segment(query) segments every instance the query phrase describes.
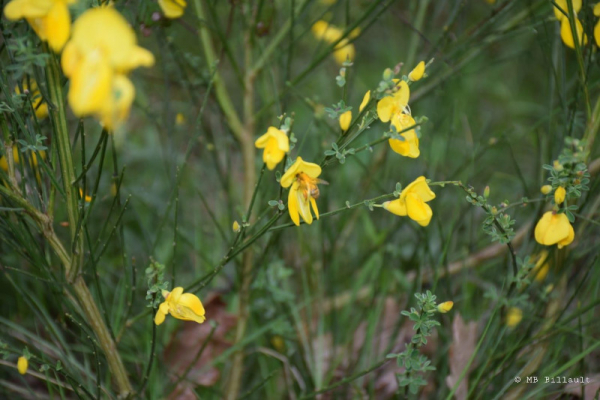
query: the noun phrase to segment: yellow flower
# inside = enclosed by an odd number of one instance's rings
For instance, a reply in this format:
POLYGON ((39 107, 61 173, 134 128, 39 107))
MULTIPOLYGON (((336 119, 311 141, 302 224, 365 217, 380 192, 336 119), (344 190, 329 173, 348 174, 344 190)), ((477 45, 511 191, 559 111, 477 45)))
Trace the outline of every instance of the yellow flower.
POLYGON ((521 321, 523 316, 523 313, 521 309, 516 307, 510 307, 506 316, 506 324, 509 328, 513 328, 517 326, 521 321))
POLYGON ((315 200, 319 197, 319 190, 317 184, 326 182, 316 178, 321 174, 321 167, 313 163, 303 161, 301 157, 298 157, 294 164, 288 169, 282 177, 280 182, 282 187, 287 188, 291 186, 288 197, 288 211, 293 222, 298 226, 300 225, 300 216, 309 226, 313 221, 313 217, 310 210, 311 205, 317 219, 319 219, 319 214, 316 202, 315 200))
POLYGON ((175 318, 187 321, 194 321, 198 323, 203 323, 205 320, 205 310, 200 300, 196 295, 189 293, 183 293, 183 287, 176 287, 170 292, 163 290, 162 294, 165 299, 164 303, 161 303, 154 319, 155 324, 159 325, 163 323, 167 314, 171 314, 175 318))
POLYGON ((352 112, 350 111, 345 111, 339 118, 339 123, 340 127, 344 132, 347 131, 351 123, 352 117, 352 112))
POLYGON ((531 272, 535 276, 535 280, 539 282, 544 280, 548 273, 550 267, 549 263, 548 254, 549 254, 547 250, 542 250, 536 257, 536 263, 534 267, 531 272))
MULTIPOLYGON (((561 22, 561 29, 560 31, 561 37, 565 45, 573 49, 575 48, 575 46, 571 29, 570 23, 568 18, 563 18, 561 22)), ((587 44, 587 36, 583 31, 583 27, 579 19, 576 19, 576 31, 578 43, 583 35, 583 45, 587 44)))
MULTIPOLYGON (((36 81, 30 78, 29 81, 31 88, 29 88, 28 84, 27 79, 23 80, 22 86, 25 93, 28 93, 37 118, 42 119, 48 116, 48 106, 43 100, 41 95, 36 81)), ((18 85, 15 88, 15 94, 22 94, 18 85)))
POLYGON ((186 121, 185 116, 180 112, 176 114, 175 123, 178 126, 182 126, 186 121))
POLYGON ((407 83, 400 79, 397 83, 396 90, 392 96, 385 97, 380 100, 377 105, 377 113, 380 120, 385 123, 391 120, 393 116, 404 112, 407 106, 410 95, 410 90, 407 83))
POLYGON ((446 313, 450 311, 453 307, 453 304, 455 304, 451 301, 445 301, 447 302, 440 303, 437 307, 438 311, 441 313, 446 313))
POLYGON ((258 148, 264 148, 263 156, 263 160, 266 164, 269 170, 273 170, 278 163, 282 161, 286 153, 289 152, 289 139, 285 132, 274 127, 269 127, 266 133, 264 134, 255 141, 255 146, 258 148))
POLYGON ((5 6, 4 11, 5 16, 10 20, 16 20, 25 18, 41 40, 47 41, 50 47, 56 52, 60 52, 69 37, 71 21, 68 8, 68 4, 72 4, 76 0, 13 0, 5 6))
POLYGON ((414 181, 402 190, 399 198, 395 200, 386 202, 383 205, 384 208, 395 215, 403 216, 407 215, 422 226, 427 226, 432 218, 432 209, 425 203, 435 198, 435 193, 432 192, 427 183, 425 177, 421 176, 414 181))
POLYGON ((26 357, 22 356, 18 358, 17 365, 18 372, 22 375, 26 374, 26 373, 28 369, 28 361, 26 357))
POLYGON ((552 186, 550 185, 543 185, 540 189, 541 193, 545 195, 547 195, 552 190, 552 186))
MULTIPOLYGON (((15 165, 20 164, 20 153, 17 146, 12 146, 13 160, 15 165)), ((31 153, 29 157, 30 161, 30 166, 35 169, 38 165, 38 162, 36 153, 31 153)), ((5 171, 8 171, 8 161, 4 155, 0 159, 0 168, 5 171)), ((39 153, 42 159, 45 159, 46 157, 45 151, 41 150, 39 153)))
POLYGON ((535 238, 538 243, 546 246, 550 246, 557 244, 559 249, 570 244, 574 239, 575 235, 574 230, 566 215, 563 213, 558 214, 552 211, 547 211, 542 217, 535 227, 535 238))
POLYGON ((325 41, 331 44, 339 41, 339 43, 335 46, 333 55, 337 63, 341 65, 348 59, 353 60, 355 56, 355 46, 348 40, 355 38, 361 32, 358 28, 349 33, 347 37, 342 39, 344 31, 322 20, 319 20, 313 25, 311 29, 315 38, 325 41))
POLYGON ((234 221, 232 226, 232 230, 235 232, 240 232, 241 228, 238 222, 236 221, 234 221))
POLYGON ((557 188, 554 194, 555 203, 557 204, 561 204, 565 200, 566 192, 565 188, 561 186, 557 188))
POLYGON ((370 94, 370 90, 366 92, 361 103, 359 107, 359 113, 367 106, 369 102, 371 97, 370 94))
MULTIPOLYGON (((85 199, 84 199, 86 203, 90 203, 92 199, 92 197, 86 194, 85 197, 85 199)), ((81 198, 83 198, 84 196, 83 191, 80 187, 79 192, 81 198)))
MULTIPOLYGON (((600 19, 596 25, 595 25, 593 33, 595 41, 596 41, 596 45, 600 47, 600 19)), ((599 2, 598 4, 600 4, 599 2)))
MULTIPOLYGON (((555 0, 556 5, 560 7, 560 9, 555 6, 553 8, 554 13, 557 19, 561 21, 564 19, 568 19, 568 12, 569 14, 568 5, 568 0, 555 0), (563 14, 566 13, 567 15, 563 14)), ((582 0, 572 0, 572 4, 574 13, 577 14, 580 10, 582 6, 582 0)))
POLYGON ((424 76, 425 70, 425 65, 424 61, 422 61, 409 73, 408 78, 411 81, 419 81, 424 76))
MULTIPOLYGON (((389 139, 389 143, 393 151, 403 156, 412 158, 416 158, 420 156, 419 144, 419 140, 414 129, 411 129, 399 135, 404 138, 404 141, 397 139, 389 139)), ((392 117, 392 124, 395 128, 397 132, 401 132, 403 130, 415 125, 415 122, 411 115, 400 113, 392 117)))
POLYGON ((96 115, 107 129, 113 129, 127 117, 135 95, 134 86, 125 74, 135 68, 142 66, 150 66, 154 64, 154 58, 151 53, 137 45, 137 40, 133 31, 126 20, 112 7, 101 7, 87 10, 73 24, 73 35, 63 51, 61 62, 64 74, 71 79, 68 97, 69 104, 76 116, 96 115))
POLYGON ((596 4, 595 4, 593 8, 593 13, 595 16, 600 17, 600 2, 596 4))
POLYGON ((170 19, 180 18, 182 16, 187 5, 187 2, 184 0, 158 0, 159 5, 166 17, 170 19))

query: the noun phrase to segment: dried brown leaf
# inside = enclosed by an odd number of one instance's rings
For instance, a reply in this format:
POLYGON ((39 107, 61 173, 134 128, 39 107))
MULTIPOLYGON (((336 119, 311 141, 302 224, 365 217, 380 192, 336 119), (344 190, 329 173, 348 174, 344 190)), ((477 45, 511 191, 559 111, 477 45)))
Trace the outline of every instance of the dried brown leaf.
MULTIPOLYGON (((450 347, 449 354, 449 360, 450 374, 446 378, 446 384, 451 390, 458 381, 462 372, 466 367, 475 349, 477 338, 477 324, 474 322, 465 323, 459 313, 457 312, 454 317, 452 329, 453 335, 453 341, 450 347)), ((455 398, 459 400, 467 399, 468 390, 468 380, 466 375, 461 381, 455 392, 455 398)))

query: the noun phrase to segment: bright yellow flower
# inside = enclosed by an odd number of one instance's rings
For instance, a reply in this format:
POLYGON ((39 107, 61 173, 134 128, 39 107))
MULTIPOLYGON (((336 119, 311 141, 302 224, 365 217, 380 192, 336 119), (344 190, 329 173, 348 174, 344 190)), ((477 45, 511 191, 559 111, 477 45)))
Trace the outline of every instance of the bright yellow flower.
POLYGON ((453 304, 455 304, 451 301, 445 301, 447 302, 440 303, 437 307, 438 311, 441 313, 446 313, 450 311, 453 307, 453 304))
POLYGON ((535 276, 535 280, 539 282, 544 280, 547 275, 549 271, 550 266, 549 262, 548 255, 549 254, 547 250, 543 250, 535 257, 536 263, 534 267, 531 272, 535 276))
POLYGON ((402 80, 398 80, 396 90, 392 96, 385 97, 380 100, 377 105, 377 111, 379 119, 384 123, 390 121, 392 117, 405 111, 410 97, 410 90, 408 84, 402 80))
POLYGON ((309 226, 313 221, 313 217, 310 210, 311 205, 317 219, 319 219, 319 214, 316 202, 315 200, 319 197, 319 190, 317 184, 326 182, 316 178, 321 174, 321 167, 313 163, 303 161, 301 157, 298 157, 294 164, 288 169, 282 177, 280 182, 282 187, 287 188, 291 186, 288 197, 288 211, 293 222, 298 226, 300 225, 300 216, 309 226))
POLYGON ((191 293, 183 293, 183 287, 176 287, 170 292, 163 290, 162 294, 165 299, 164 303, 161 303, 154 319, 155 324, 159 325, 163 323, 167 314, 171 314, 175 318, 187 321, 194 321, 198 323, 203 323, 205 320, 205 310, 199 298, 195 295, 191 293))
POLYGON ((424 61, 422 61, 409 73, 408 78, 411 81, 419 81, 424 76, 425 70, 425 65, 424 61))
POLYGON ((17 366, 18 372, 22 375, 26 374, 26 373, 28 369, 28 361, 26 357, 22 356, 18 358, 17 366))
POLYGON ((101 7, 87 10, 77 19, 73 26, 73 35, 63 51, 61 62, 65 75, 71 79, 68 100, 74 114, 80 117, 95 114, 107 129, 113 129, 127 117, 135 95, 134 86, 125 74, 135 68, 142 66, 150 66, 154 64, 154 58, 151 53, 137 45, 137 40, 133 31, 126 20, 112 7, 101 7))
POLYGON ((521 309, 516 307, 511 307, 508 311, 507 315, 506 316, 506 324, 509 328, 513 328, 517 326, 521 321, 523 316, 523 313, 521 309))
POLYGON ((361 103, 359 107, 359 113, 367 106, 369 102, 371 97, 370 92, 370 90, 366 92, 361 103))
MULTIPOLYGON (((573 49, 575 48, 575 46, 571 29, 570 23, 568 18, 563 18, 561 22, 561 29, 560 31, 561 37, 565 45, 573 49)), ((578 43, 583 35, 583 45, 587 44, 587 36, 583 31, 583 27, 579 19, 576 19, 576 31, 578 43)))
POLYGON ((331 44, 340 41, 335 47, 333 55, 337 63, 341 65, 348 59, 354 60, 355 54, 355 46, 348 40, 355 38, 361 32, 358 28, 349 33, 347 37, 342 39, 344 31, 322 20, 319 20, 313 25, 311 29, 315 38, 325 41, 331 44))
MULTIPOLYGON (((389 139, 389 143, 393 151, 403 156, 412 158, 416 158, 420 156, 419 144, 419 140, 414 129, 411 129, 399 135, 406 139, 403 141, 396 139, 389 139)), ((415 121, 410 115, 401 113, 393 116, 392 119, 392 124, 395 128, 397 132, 401 132, 403 130, 415 125, 415 121)))
POLYGON ((350 111, 345 111, 339 118, 339 124, 342 131, 347 131, 351 123, 352 119, 352 112, 350 111))
POLYGON ((236 221, 234 221, 232 225, 232 230, 235 232, 240 232, 241 228, 238 222, 236 221))
POLYGON ((600 2, 596 4, 595 5, 593 8, 593 14, 598 17, 600 17, 600 2))
POLYGON ((542 217, 535 227, 535 238, 538 243, 546 246, 550 246, 557 244, 559 249, 570 244, 574 239, 575 235, 574 230, 566 215, 563 213, 558 214, 552 211, 547 211, 542 217))
MULTIPOLYGON (((553 8, 556 17, 560 22, 564 19, 568 19, 568 12, 569 14, 568 5, 568 0, 556 0, 554 1, 560 8, 559 10, 555 5, 553 8), (562 11, 567 14, 566 16, 562 11)), ((582 6, 582 0, 572 0, 572 4, 574 13, 577 14, 580 10, 582 6)))
POLYGON ((263 156, 263 160, 266 164, 269 170, 273 170, 276 166, 276 165, 282 161, 286 153, 289 152, 289 139, 285 132, 274 127, 269 127, 266 133, 264 134, 255 141, 255 146, 258 148, 264 148, 263 156))
POLYGON ((414 181, 402 190, 399 198, 395 200, 386 202, 382 205, 385 209, 394 214, 401 216, 408 216, 422 226, 428 226, 432 217, 432 212, 431 207, 425 203, 435 198, 435 193, 431 191, 426 181, 425 177, 421 176, 414 181))
POLYGON ((60 52, 69 37, 71 21, 68 8, 68 4, 72 4, 76 0, 13 0, 5 6, 4 11, 5 16, 10 20, 16 20, 25 18, 41 40, 47 41, 50 47, 56 52, 60 52))
POLYGON ((549 193, 552 189, 552 186, 550 185, 543 185, 540 189, 541 193, 545 195, 549 193))
POLYGON ((187 2, 184 0, 158 0, 159 5, 163 12, 166 17, 170 19, 180 18, 182 16, 187 5, 187 2))
MULTIPOLYGON (((86 194, 84 199, 86 203, 90 203, 92 199, 92 197, 86 194)), ((80 197, 83 198, 84 196, 83 190, 80 187, 79 191, 80 197)))
POLYGON ((561 186, 557 188, 554 194, 555 203, 558 204, 560 204, 564 202, 566 196, 566 192, 565 188, 561 186))
MULTIPOLYGON (((600 47, 600 19, 596 25, 595 25, 593 33, 596 44, 596 45, 600 47)), ((599 2, 598 4, 600 4, 599 2)))
MULTIPOLYGON (((27 79, 23 80, 22 86, 25 93, 28 93, 37 118, 42 119, 48 116, 48 106, 43 100, 37 85, 36 81, 30 78, 29 81, 31 88, 28 87, 27 79)), ((18 85, 15 88, 15 94, 22 94, 18 85)))
MULTIPOLYGON (((17 146, 12 146, 13 160, 15 165, 20 164, 20 153, 17 146)), ((0 159, 0 168, 5 171, 8 171, 8 162, 5 156, 1 156, 0 159)), ((38 162, 36 153, 32 153, 29 157, 31 161, 31 167, 35 169, 38 165, 38 162)), ((45 151, 41 150, 43 151, 39 151, 40 156, 45 160, 46 156, 45 151)))

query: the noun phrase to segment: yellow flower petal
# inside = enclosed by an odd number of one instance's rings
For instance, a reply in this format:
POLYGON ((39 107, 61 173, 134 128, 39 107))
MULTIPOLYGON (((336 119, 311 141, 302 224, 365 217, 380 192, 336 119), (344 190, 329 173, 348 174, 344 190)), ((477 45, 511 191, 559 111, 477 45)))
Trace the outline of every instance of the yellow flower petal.
POLYGON ((26 373, 28 369, 28 361, 26 357, 22 356, 18 358, 17 366, 18 372, 22 375, 26 374, 26 373))
POLYGON ((425 72, 425 65, 424 61, 422 61, 408 74, 408 79, 412 81, 419 81, 423 76, 425 72))
POLYGON ((296 190, 295 192, 297 203, 298 208, 298 212, 306 224, 310 225, 313 221, 313 217, 310 210, 310 206, 309 193, 305 198, 305 194, 300 190, 296 190))
POLYGON ((38 18, 43 17, 48 14, 48 13, 54 4, 54 0, 12 0, 4 8, 4 13, 7 19, 12 20, 16 20, 24 18, 38 18))
POLYGON ((508 310, 506 318, 506 324, 509 328, 513 328, 517 326, 521 321, 523 316, 523 313, 521 309, 514 307, 512 307, 508 310))
POLYGON ((435 199, 435 193, 430 189, 424 176, 420 176, 403 190, 400 198, 403 198, 402 194, 415 193, 425 202, 431 201, 431 200, 435 199))
POLYGON ((370 94, 370 90, 366 92, 361 103, 359 107, 359 113, 366 107, 369 102, 371 97, 370 94))
POLYGON ((282 177, 280 183, 282 187, 286 188, 292 185, 295 180, 297 174, 303 172, 307 174, 311 178, 317 178, 321 173, 321 168, 319 165, 312 163, 303 161, 302 157, 298 157, 295 162, 285 173, 282 177))
POLYGON ((48 44, 55 52, 59 52, 63 47, 69 38, 71 25, 71 21, 69 11, 66 4, 59 1, 57 1, 46 17, 46 33, 48 44))
POLYGON ((353 61, 355 58, 355 47, 353 44, 349 43, 347 39, 343 39, 336 47, 333 53, 335 59, 338 64, 341 65, 348 60, 353 61))
POLYGON ((406 197, 406 206, 407 212, 409 217, 418 223, 422 226, 427 226, 432 218, 432 211, 430 207, 416 194, 411 192, 406 197))
POLYGON ((339 123, 340 127, 344 132, 347 131, 351 123, 352 119, 352 112, 350 111, 345 111, 339 118, 339 123))
POLYGON ((295 225, 299 226, 300 224, 299 215, 297 194, 298 190, 298 184, 299 183, 295 182, 290 189, 288 196, 288 211, 291 218, 295 225))
POLYGON ((69 103, 75 115, 79 116, 83 116, 101 111, 107 101, 110 101, 110 95, 112 88, 112 70, 99 51, 97 51, 87 55, 81 62, 72 74, 68 96, 69 103))
POLYGON ((438 311, 442 313, 446 313, 450 311, 453 307, 453 304, 455 304, 451 301, 445 301, 447 302, 440 303, 437 307, 438 311))
POLYGON ((167 314, 164 313, 159 309, 155 315, 154 322, 157 326, 163 323, 167 314))
POLYGON ((179 300, 184 291, 183 287, 175 287, 169 294, 168 299, 167 299, 170 304, 179 302, 179 300))
MULTIPOLYGON (((575 44, 572 33, 570 23, 568 18, 563 18, 561 22, 561 28, 560 33, 564 44, 569 47, 573 49, 575 48, 575 44)), ((580 21, 576 18, 576 31, 578 42, 583 35, 583 45, 587 44, 587 37, 583 31, 583 27, 580 21)))
POLYGON ((394 200, 383 203, 383 207, 388 211, 396 215, 401 216, 406 216, 407 214, 406 204, 403 200, 402 202, 398 199, 394 200))
POLYGON ((596 4, 595 5, 593 8, 593 14, 598 17, 600 17, 600 2, 596 4))
POLYGON ((540 188, 540 192, 545 195, 549 193, 552 189, 552 186, 550 185, 545 185, 540 188))
POLYGON ((191 293, 185 293, 181 295, 179 300, 179 304, 191 310, 196 315, 204 317, 205 313, 205 310, 199 298, 195 295, 191 293))
MULTIPOLYGON (((555 0, 556 5, 560 7, 559 10, 555 5, 553 8, 554 13, 557 19, 561 22, 564 18, 568 18, 568 13, 569 13, 567 0, 555 0)), ((574 13, 577 14, 580 10, 582 6, 582 0, 572 0, 572 4, 574 13)))
MULTIPOLYGON (((596 45, 600 47, 600 19, 596 25, 595 25, 593 33, 596 44, 596 45)), ((598 4, 600 4, 599 2, 598 4)))
POLYGON ((557 244, 558 249, 561 249, 566 246, 572 243, 575 237, 575 233, 573 227, 572 227, 569 222, 569 231, 567 237, 559 241, 557 244))
POLYGON ((379 101, 377 105, 377 113, 380 120, 384 123, 390 121, 392 114, 393 109, 394 101, 392 97, 385 97, 379 101))
POLYGON ((318 220, 319 218, 319 213, 315 198, 314 200, 314 198, 311 197, 310 200, 311 205, 313 210, 315 214, 316 219, 318 220))
POLYGON ((173 19, 178 18, 182 16, 187 5, 187 3, 183 0, 158 0, 159 5, 167 18, 173 19))
POLYGON ((126 119, 129 114, 135 95, 135 88, 129 79, 122 75, 117 75, 114 77, 110 97, 104 104, 103 108, 99 113, 100 119, 105 128, 111 130, 115 128, 126 119))

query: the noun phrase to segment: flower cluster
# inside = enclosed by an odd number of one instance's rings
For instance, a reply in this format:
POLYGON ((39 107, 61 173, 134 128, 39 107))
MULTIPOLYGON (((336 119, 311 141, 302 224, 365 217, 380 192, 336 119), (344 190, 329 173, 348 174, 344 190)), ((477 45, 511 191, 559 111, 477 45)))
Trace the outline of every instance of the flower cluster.
MULTIPOLYGON (((148 67, 154 65, 154 56, 148 51, 138 46, 136 37, 128 22, 111 6, 100 7, 87 10, 76 20, 72 27, 68 6, 75 0, 13 0, 5 6, 4 13, 9 20, 26 19, 41 40, 46 41, 56 53, 62 50, 61 63, 64 75, 70 79, 68 102, 75 115, 81 117, 92 115, 96 116, 106 129, 114 130, 128 115, 135 96, 135 88, 125 74, 140 66, 148 67)), ((37 117, 42 118, 48 113, 47 106, 42 103, 35 82, 31 81, 31 89, 24 85, 24 90, 29 90, 37 117)), ((175 2, 185 7, 184 0, 176 0, 175 2)))

